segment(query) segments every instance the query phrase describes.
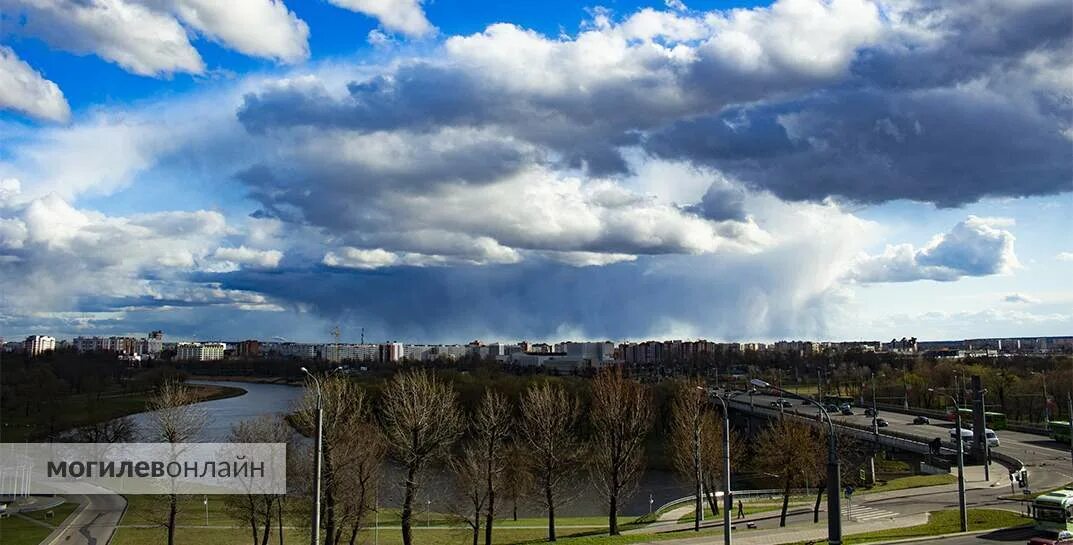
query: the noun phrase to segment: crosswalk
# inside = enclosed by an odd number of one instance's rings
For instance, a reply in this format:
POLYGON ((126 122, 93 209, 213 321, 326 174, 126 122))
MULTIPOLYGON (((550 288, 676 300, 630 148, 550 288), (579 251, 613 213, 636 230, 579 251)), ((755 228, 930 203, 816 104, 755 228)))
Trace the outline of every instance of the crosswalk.
POLYGON ((898 514, 894 512, 881 509, 864 506, 850 506, 846 508, 846 515, 849 520, 863 522, 895 518, 898 514))

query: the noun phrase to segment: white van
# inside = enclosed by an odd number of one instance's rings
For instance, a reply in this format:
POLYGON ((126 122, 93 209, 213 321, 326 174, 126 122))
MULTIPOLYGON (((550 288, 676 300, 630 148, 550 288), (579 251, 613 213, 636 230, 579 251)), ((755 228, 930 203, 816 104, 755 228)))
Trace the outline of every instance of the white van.
MULTIPOLYGON (((985 429, 985 435, 987 439, 988 447, 992 448, 1000 446, 1000 441, 994 430, 990 429, 985 429)), ((963 443, 970 443, 973 439, 973 431, 970 429, 962 428, 962 439, 963 443)), ((952 440, 956 440, 956 429, 950 429, 949 434, 952 440)))

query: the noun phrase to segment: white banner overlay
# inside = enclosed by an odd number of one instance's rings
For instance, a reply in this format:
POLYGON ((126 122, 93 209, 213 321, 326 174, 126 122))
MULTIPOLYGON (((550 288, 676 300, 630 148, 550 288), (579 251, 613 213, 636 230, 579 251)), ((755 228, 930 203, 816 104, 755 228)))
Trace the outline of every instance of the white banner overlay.
POLYGON ((14 496, 30 494, 250 494, 286 494, 286 445, 282 443, 0 443, 0 496, 14 496))

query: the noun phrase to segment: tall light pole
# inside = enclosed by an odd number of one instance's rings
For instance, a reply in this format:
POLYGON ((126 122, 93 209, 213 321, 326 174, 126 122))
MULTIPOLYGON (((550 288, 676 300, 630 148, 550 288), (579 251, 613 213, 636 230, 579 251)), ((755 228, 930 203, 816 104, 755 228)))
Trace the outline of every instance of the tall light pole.
POLYGON ((984 456, 984 461, 985 481, 990 482, 990 474, 989 469, 991 461, 991 457, 989 441, 987 434, 987 422, 986 397, 987 389, 982 389, 980 392, 982 409, 983 427, 983 436, 982 441, 984 456))
MULTIPOLYGON (((723 499, 724 507, 723 511, 724 523, 724 545, 731 545, 732 541, 731 518, 731 513, 733 509, 733 500, 731 492, 730 433, 729 409, 726 401, 744 392, 739 391, 728 394, 713 392, 709 392, 711 396, 718 400, 722 406, 724 419, 723 426, 723 499)), ((755 391, 749 389, 750 398, 755 391)))
POLYGON ((832 419, 823 405, 812 399, 792 393, 786 392, 758 379, 754 379, 749 382, 754 386, 762 388, 770 388, 780 392, 780 394, 802 400, 816 406, 820 411, 827 423, 829 437, 827 471, 828 519, 828 545, 842 545, 841 504, 840 464, 837 451, 837 440, 832 419))
MULTIPOLYGON (((305 373, 313 382, 316 390, 315 401, 316 420, 315 429, 314 472, 314 487, 311 536, 311 545, 320 545, 320 512, 322 481, 322 429, 323 413, 321 389, 320 381, 305 367, 301 367, 301 371, 305 373)), ((342 368, 338 367, 328 373, 328 375, 342 368)))
POLYGON ((958 480, 960 521, 961 532, 968 532, 968 524, 965 492, 964 469, 963 445, 960 407, 956 398, 940 389, 928 388, 929 392, 937 393, 948 398, 954 403, 955 413, 955 426, 958 470, 959 470, 958 480))

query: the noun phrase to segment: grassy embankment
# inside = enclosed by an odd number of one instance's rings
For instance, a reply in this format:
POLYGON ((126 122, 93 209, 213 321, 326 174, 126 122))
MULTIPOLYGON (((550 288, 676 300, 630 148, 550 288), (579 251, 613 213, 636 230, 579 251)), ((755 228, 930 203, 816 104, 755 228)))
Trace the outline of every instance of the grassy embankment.
MULTIPOLYGON (((871 532, 849 536, 845 536, 844 543, 848 545, 852 545, 884 541, 958 533, 960 529, 959 513, 956 509, 931 512, 929 520, 926 524, 910 527, 871 532)), ((1024 517, 1017 513, 998 509, 968 509, 969 531, 979 531, 1021 526, 1031 524, 1032 520, 1024 517)), ((826 545, 827 541, 821 541, 814 545, 826 545)))
MULTIPOLYGON (((208 520, 201 496, 185 500, 178 516, 177 545, 203 545, 207 543, 226 545, 251 543, 252 537, 249 528, 226 514, 222 496, 209 496, 208 520)), ((147 496, 129 496, 127 511, 113 540, 113 545, 155 545, 163 539, 166 530, 151 525, 155 499, 147 496)), ((469 545, 472 534, 463 524, 443 514, 419 512, 415 516, 415 540, 423 545, 469 545)), ((495 529, 495 542, 506 545, 539 542, 546 537, 546 518, 522 518, 517 521, 506 519, 498 520, 495 529)), ((560 542, 573 543, 575 539, 602 534, 606 537, 607 517, 558 517, 556 524, 560 542)), ((381 511, 378 542, 385 545, 401 544, 398 510, 390 509, 381 511)), ((297 520, 289 517, 285 522, 284 535, 286 543, 302 543, 308 541, 308 529, 298 527, 297 520)), ((637 517, 619 517, 620 530, 624 530, 642 525, 637 517)), ((358 542, 368 543, 373 541, 373 529, 360 532, 358 542)), ((273 528, 270 543, 278 543, 278 535, 273 528)), ((659 539, 653 536, 633 536, 635 543, 638 537, 645 537, 649 540, 659 539)))
MULTIPOLYGON (((24 442, 40 439, 50 429, 61 431, 88 425, 146 411, 146 404, 151 392, 142 390, 141 392, 63 396, 53 401, 51 413, 55 416, 53 422, 41 422, 41 416, 35 413, 28 415, 11 411, 2 415, 3 426, 0 430, 0 442, 24 442)), ((204 385, 191 385, 198 397, 198 401, 207 401, 244 395, 245 391, 240 388, 204 385)))
POLYGON ((0 542, 4 545, 37 545, 51 533, 52 529, 64 521, 78 506, 74 503, 65 503, 52 509, 54 517, 50 519, 46 518, 46 510, 28 513, 25 516, 39 522, 35 523, 18 516, 12 516, 5 518, 0 518, 0 542))
MULTIPOLYGON (((951 484, 956 482, 956 477, 948 474, 924 475, 901 477, 882 482, 869 489, 860 489, 856 495, 884 492, 898 491, 917 488, 951 484)), ((780 510, 782 506, 781 499, 749 502, 743 502, 743 509, 746 515, 751 515, 755 513, 780 510)), ((814 506, 815 496, 791 496, 789 506, 790 511, 805 506, 810 507, 814 506)), ((693 522, 695 514, 691 513, 680 518, 679 522, 693 522)), ((710 519, 714 516, 710 508, 705 507, 705 520, 710 519)))

